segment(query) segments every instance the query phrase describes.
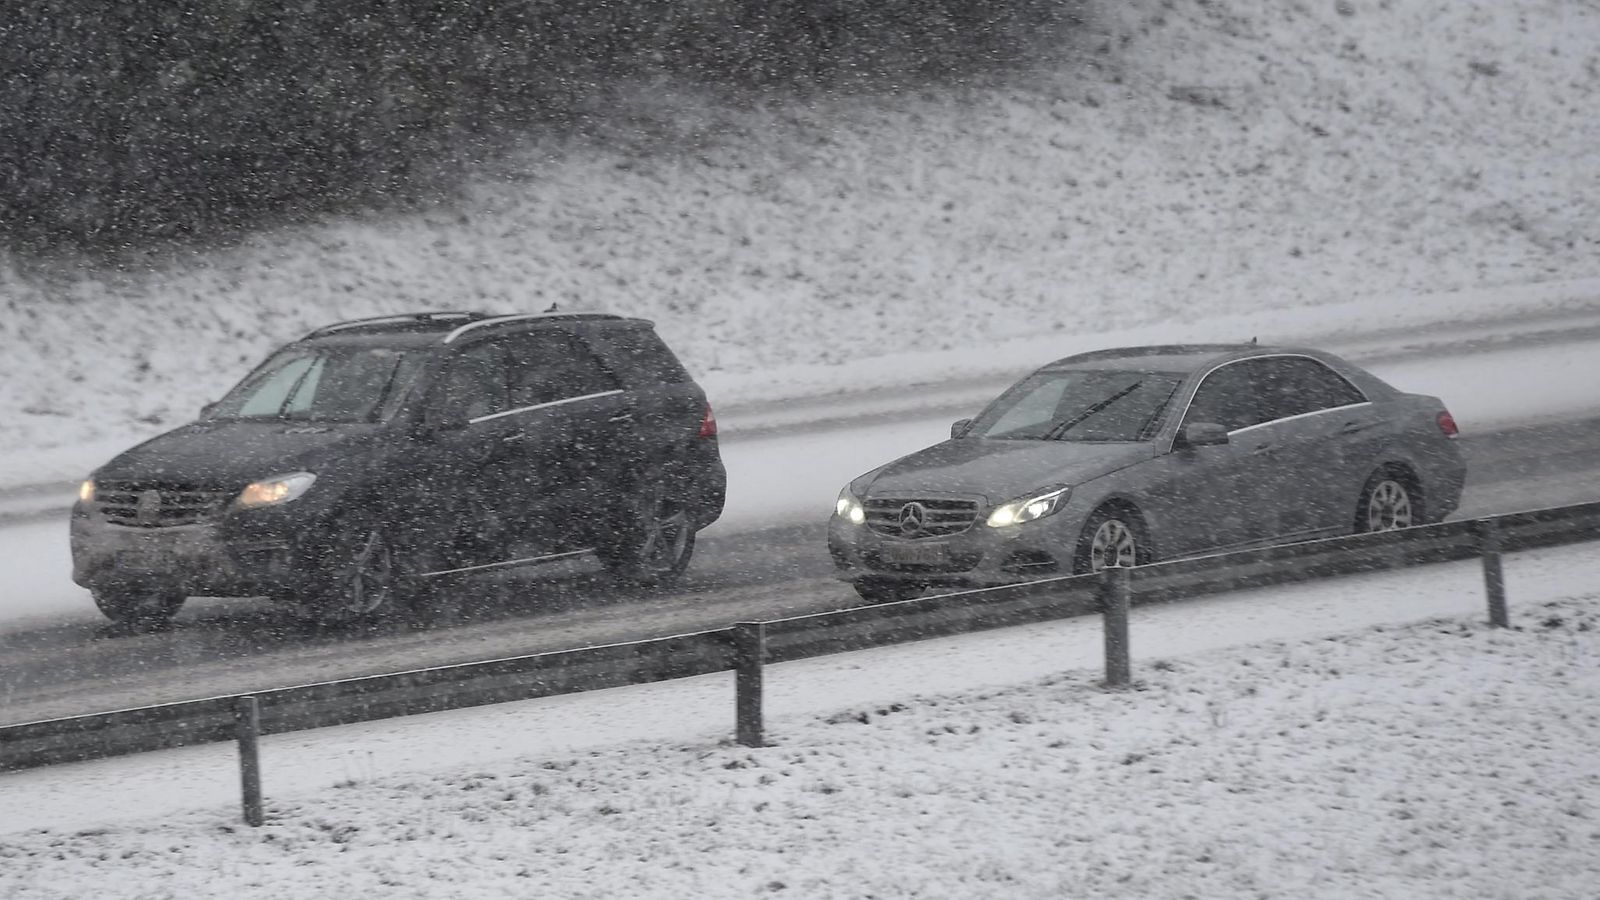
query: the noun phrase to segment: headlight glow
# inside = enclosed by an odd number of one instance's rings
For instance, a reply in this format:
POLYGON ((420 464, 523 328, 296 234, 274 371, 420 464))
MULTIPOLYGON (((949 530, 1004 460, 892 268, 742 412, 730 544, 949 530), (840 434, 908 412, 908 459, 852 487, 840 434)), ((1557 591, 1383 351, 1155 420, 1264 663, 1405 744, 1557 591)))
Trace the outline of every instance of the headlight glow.
POLYGON ((835 507, 835 515, 857 525, 864 523, 865 519, 865 513, 864 508, 858 498, 852 493, 848 485, 839 494, 835 507))
POLYGON ((301 472, 292 474, 276 476, 247 485, 240 494, 236 502, 241 507, 249 508, 274 505, 289 502, 301 496, 309 489, 316 479, 314 474, 307 472, 301 472))
POLYGON ((92 503, 96 495, 96 489, 95 482, 91 479, 86 479, 80 483, 77 496, 80 503, 92 503))
POLYGON ((1004 527, 1036 520, 1052 514, 1062 507, 1070 495, 1070 486, 1030 496, 1000 505, 993 510, 986 521, 989 527, 1004 527))

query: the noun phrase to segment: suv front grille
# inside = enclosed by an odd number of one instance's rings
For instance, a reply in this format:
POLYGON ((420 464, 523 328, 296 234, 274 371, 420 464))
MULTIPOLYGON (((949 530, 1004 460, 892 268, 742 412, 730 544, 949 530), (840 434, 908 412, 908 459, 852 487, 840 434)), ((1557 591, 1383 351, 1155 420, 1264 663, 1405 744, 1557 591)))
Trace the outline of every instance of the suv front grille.
POLYGON ((99 512, 108 522, 130 527, 155 528, 197 524, 220 512, 236 495, 238 491, 208 489, 189 485, 146 483, 113 483, 97 485, 95 502, 99 512))
POLYGON ((979 505, 976 500, 911 498, 879 498, 866 498, 864 505, 867 527, 878 533, 910 538, 950 536, 964 532, 971 527, 977 516, 979 505), (920 527, 908 530, 901 524, 908 508, 914 504, 918 509, 911 512, 912 519, 920 516, 920 527))

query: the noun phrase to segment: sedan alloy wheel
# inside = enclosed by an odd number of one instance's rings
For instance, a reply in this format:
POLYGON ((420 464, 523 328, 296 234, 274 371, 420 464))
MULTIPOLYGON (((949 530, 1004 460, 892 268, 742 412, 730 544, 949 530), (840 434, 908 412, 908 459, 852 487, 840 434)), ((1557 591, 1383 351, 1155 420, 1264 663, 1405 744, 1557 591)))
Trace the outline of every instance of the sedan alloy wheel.
POLYGON ((1367 532, 1389 531, 1410 527, 1413 523, 1413 507, 1410 493, 1402 483, 1392 478, 1383 478, 1369 487, 1364 503, 1365 510, 1364 527, 1367 532))

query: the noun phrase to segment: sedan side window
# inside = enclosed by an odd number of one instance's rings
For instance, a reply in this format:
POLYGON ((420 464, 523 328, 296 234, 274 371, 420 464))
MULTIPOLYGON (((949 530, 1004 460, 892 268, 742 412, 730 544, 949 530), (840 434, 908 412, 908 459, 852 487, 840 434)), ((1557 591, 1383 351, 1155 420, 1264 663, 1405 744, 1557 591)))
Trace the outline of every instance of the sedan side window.
POLYGON ((1277 357, 1263 360, 1262 374, 1258 378, 1268 420, 1272 420, 1365 402, 1366 398, 1358 389, 1323 363, 1307 357, 1277 357))
POLYGON ((1230 432, 1266 421, 1251 374, 1251 365, 1254 359, 1222 366, 1207 375, 1193 397, 1183 424, 1206 422, 1220 424, 1230 432))

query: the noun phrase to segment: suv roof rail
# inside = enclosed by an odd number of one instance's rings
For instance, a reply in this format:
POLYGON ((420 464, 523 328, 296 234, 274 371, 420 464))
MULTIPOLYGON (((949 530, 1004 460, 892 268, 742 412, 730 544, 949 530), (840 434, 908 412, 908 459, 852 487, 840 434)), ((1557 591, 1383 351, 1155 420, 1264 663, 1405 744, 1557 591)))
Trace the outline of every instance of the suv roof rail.
POLYGON ((498 325, 517 321, 536 320, 621 320, 622 316, 606 313, 572 313, 546 312, 538 313, 503 315, 479 318, 461 325, 445 336, 443 343, 448 344, 452 342, 464 333, 476 328, 498 325))
POLYGON ((499 317, 491 314, 475 311, 436 311, 371 317, 336 323, 315 330, 306 335, 304 339, 357 328, 380 328, 384 326, 415 327, 459 327, 464 323, 482 321, 499 317))

